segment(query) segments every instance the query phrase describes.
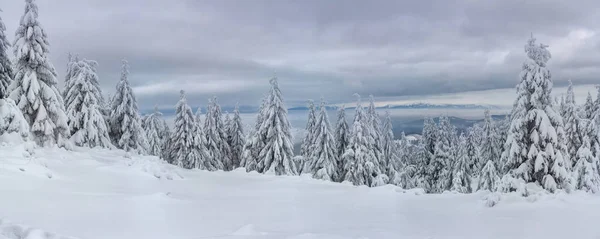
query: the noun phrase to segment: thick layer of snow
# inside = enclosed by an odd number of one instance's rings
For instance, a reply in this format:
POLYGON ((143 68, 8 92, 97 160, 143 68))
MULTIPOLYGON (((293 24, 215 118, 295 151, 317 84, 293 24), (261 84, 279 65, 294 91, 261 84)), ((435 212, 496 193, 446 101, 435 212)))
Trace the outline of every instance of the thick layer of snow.
MULTIPOLYGON (((503 196, 480 193, 465 195, 450 193, 435 195, 426 195, 419 189, 405 191, 393 186, 370 188, 314 180, 307 176, 277 176, 246 173, 242 168, 231 172, 211 172, 183 170, 163 163, 155 157, 126 156, 125 152, 100 149, 78 149, 74 152, 67 152, 62 149, 34 149, 33 145, 2 143, 0 147, 0 217, 46 230, 83 239, 156 238, 198 239, 203 238, 273 238, 301 239, 330 238, 471 238, 475 239, 488 238, 574 238, 583 239, 600 237, 600 230, 594 224, 600 220, 600 199, 596 196, 583 193, 550 195, 536 194, 527 200, 513 195, 503 196), (486 207, 487 202, 498 202, 494 207, 486 207)), ((4 238, 28 238, 8 236, 3 229, 4 238)))

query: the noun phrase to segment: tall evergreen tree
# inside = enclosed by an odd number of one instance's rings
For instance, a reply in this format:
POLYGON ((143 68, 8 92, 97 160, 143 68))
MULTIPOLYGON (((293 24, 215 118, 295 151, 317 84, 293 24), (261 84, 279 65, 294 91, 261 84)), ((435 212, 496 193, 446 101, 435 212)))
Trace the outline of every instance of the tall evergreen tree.
POLYGON ((394 141, 394 137, 392 121, 389 109, 385 114, 382 132, 382 141, 383 159, 385 166, 385 171, 386 175, 391 179, 395 178, 397 173, 398 159, 399 161, 398 154, 398 150, 396 142, 394 141))
POLYGON ((369 127, 368 132, 371 136, 372 139, 370 148, 374 151, 375 157, 375 163, 381 173, 384 173, 386 169, 385 159, 384 158, 382 146, 382 138, 381 121, 379 115, 376 111, 376 108, 374 102, 374 97, 370 94, 370 103, 367 112, 367 118, 369 127))
POLYGON ((231 157, 231 151, 227 142, 227 136, 225 131, 224 124, 222 118, 222 114, 220 106, 217 101, 217 97, 213 97, 209 102, 204 126, 205 136, 205 144, 210 155, 214 161, 220 161, 223 165, 222 170, 229 171, 233 169, 233 165, 231 157))
POLYGON ((582 140, 582 144, 578 150, 576 157, 576 163, 574 167, 575 185, 577 189, 586 191, 596 193, 600 190, 600 175, 598 171, 598 160, 592 153, 590 149, 590 142, 588 137, 584 136, 582 140))
POLYGON ((586 99, 586 101, 583 108, 584 108, 584 118, 587 119, 591 119, 593 115, 595 108, 594 102, 592 98, 592 96, 590 92, 588 92, 586 99))
POLYGON ((478 167, 478 163, 481 161, 480 156, 479 148, 478 145, 482 142, 478 142, 475 135, 476 133, 472 126, 471 128, 468 129, 466 143, 466 153, 466 159, 469 166, 469 170, 472 172, 474 176, 478 176, 481 168, 478 167))
POLYGON ((293 149, 292 136, 290 131, 291 127, 287 115, 287 110, 284 103, 282 94, 276 77, 270 80, 271 88, 264 109, 263 122, 258 132, 259 135, 264 135, 264 145, 259 152, 257 167, 261 172, 279 175, 293 175, 297 174, 297 170, 293 160, 293 149))
POLYGON ((264 121, 265 116, 265 110, 267 102, 267 96, 263 97, 256 117, 256 121, 254 126, 252 130, 248 135, 242 152, 241 166, 245 167, 247 172, 256 171, 261 172, 263 168, 259 168, 258 165, 260 151, 264 146, 264 140, 266 137, 266 132, 261 132, 260 129, 264 121))
POLYGON ((578 107, 575 102, 575 100, 572 83, 570 80, 565 101, 564 123, 564 127, 566 138, 567 155, 566 160, 568 169, 574 166, 576 162, 577 152, 581 146, 582 142, 583 133, 582 124, 580 117, 578 113, 578 107))
POLYGON ((481 142, 482 145, 480 150, 481 152, 480 160, 476 168, 481 171, 487 162, 487 161, 491 161, 495 163, 495 165, 499 165, 502 152, 501 153, 501 148, 499 136, 496 130, 497 129, 490 114, 489 109, 486 109, 484 113, 484 121, 482 129, 483 137, 483 142, 481 142))
POLYGON ((349 131, 348 124, 346 118, 345 112, 345 108, 343 105, 338 111, 336 128, 335 131, 335 136, 336 150, 338 162, 336 163, 337 167, 337 175, 341 178, 335 180, 342 181, 345 174, 344 170, 344 166, 342 158, 343 154, 349 143, 349 131))
POLYGON ((376 164, 377 160, 375 155, 375 151, 371 148, 373 140, 369 131, 371 129, 370 120, 364 112, 361 103, 360 96, 356 95, 359 97, 357 103, 356 111, 349 139, 349 143, 343 156, 344 169, 345 173, 344 177, 344 181, 348 181, 356 185, 377 186, 378 182, 377 176, 380 174, 378 165, 376 164))
POLYGON ((10 98, 14 100, 23 113, 25 120, 29 123, 31 132, 35 142, 41 145, 50 145, 54 144, 65 145, 68 132, 67 118, 65 114, 63 98, 57 88, 56 72, 49 60, 49 45, 46 34, 38 20, 38 8, 33 0, 26 0, 25 10, 15 35, 15 40, 13 44, 13 50, 15 57, 15 76, 9 87, 10 98))
POLYGON ((229 132, 229 144, 231 151, 233 167, 234 168, 242 167, 241 162, 243 152, 243 148, 245 144, 245 137, 244 130, 242 122, 240 115, 239 106, 237 103, 234 110, 234 115, 230 123, 229 132))
POLYGON ((566 153, 563 140, 564 135, 562 118, 553 108, 550 96, 552 89, 552 84, 550 73, 545 64, 551 57, 546 45, 535 45, 535 38, 531 37, 525 47, 528 58, 524 64, 520 75, 521 81, 517 87, 518 95, 513 107, 510 130, 505 145, 503 156, 504 167, 508 173, 503 177, 501 190, 506 191, 522 190, 524 184, 533 182, 552 192, 560 188, 569 188, 566 163, 564 158, 566 153))
POLYGON ((454 159, 452 144, 452 137, 454 133, 454 130, 449 120, 445 115, 439 118, 439 127, 438 138, 435 145, 433 157, 429 164, 428 171, 428 184, 430 185, 429 192, 436 193, 440 193, 451 188, 452 182, 452 163, 454 159))
MULTIPOLYGON (((202 121, 201 122, 202 111, 200 107, 197 108, 195 120, 196 126, 194 136, 195 134, 197 144, 199 148, 199 154, 200 152, 199 159, 198 168, 202 170, 215 171, 224 169, 223 162, 217 158, 212 156, 210 151, 208 150, 206 142, 205 130, 203 130, 202 121)), ((205 116, 205 120, 209 119, 205 116)), ((208 114, 209 109, 206 113, 208 114)))
POLYGON ((200 141, 197 134, 197 129, 198 125, 190 107, 187 103, 185 92, 182 90, 180 93, 180 99, 176 106, 176 110, 174 131, 172 135, 170 153, 173 159, 169 160, 178 166, 190 169, 195 168, 201 168, 200 164, 204 156, 200 150, 200 141))
POLYGON ((467 150, 467 136, 461 133, 459 140, 456 151, 457 151, 456 158, 455 162, 452 165, 452 180, 451 191, 455 191, 461 193, 471 193, 472 191, 471 185, 472 181, 471 178, 472 172, 469 166, 469 161, 467 150))
POLYGON ((133 151, 142 154, 146 153, 147 145, 147 140, 143 129, 141 126, 141 120, 136 99, 132 89, 129 84, 128 78, 129 74, 129 66, 127 61, 123 59, 121 77, 116 87, 116 92, 112 100, 112 104, 110 122, 110 135, 113 142, 117 147, 126 151, 133 151))
POLYGON ((97 62, 76 58, 71 60, 67 71, 70 76, 65 87, 65 102, 66 112, 71 139, 75 145, 86 147, 99 147, 112 148, 113 146, 110 139, 108 127, 104 118, 101 112, 102 96, 98 81, 98 76, 96 72, 97 62))
POLYGON ((143 121, 144 128, 148 142, 148 154, 158 156, 160 157, 162 154, 163 145, 165 142, 168 135, 165 134, 165 130, 166 131, 164 122, 161 118, 163 114, 162 114, 155 105, 154 112, 146 117, 143 121))
POLYGON ((13 73, 12 64, 8 56, 8 51, 10 44, 6 36, 6 28, 3 22, 0 16, 0 99, 8 98, 7 97, 9 93, 8 90, 13 78, 13 73))
POLYGON ((336 151, 334 137, 331 131, 331 127, 324 101, 321 99, 320 111, 315 124, 315 132, 313 140, 314 142, 312 149, 311 147, 310 162, 311 166, 309 167, 314 178, 326 180, 334 181, 338 178, 337 173, 337 167, 336 165, 338 160, 336 151))
POLYGON ((304 158, 304 162, 301 168, 298 169, 300 173, 306 172, 307 173, 311 173, 311 153, 312 155, 311 148, 314 143, 316 135, 317 128, 316 121, 317 121, 315 108, 313 100, 308 100, 308 117, 306 126, 305 130, 305 134, 302 142, 300 155, 304 158))
POLYGON ((484 166, 482 170, 478 185, 478 191, 483 190, 487 190, 491 192, 497 191, 496 190, 500 181, 499 174, 493 161, 489 160, 484 166))

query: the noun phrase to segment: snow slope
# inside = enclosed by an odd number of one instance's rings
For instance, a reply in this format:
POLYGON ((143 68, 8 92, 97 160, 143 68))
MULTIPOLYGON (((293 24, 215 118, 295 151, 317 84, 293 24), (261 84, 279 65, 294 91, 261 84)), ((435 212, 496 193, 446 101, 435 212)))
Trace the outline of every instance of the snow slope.
MULTIPOLYGON (((9 144, 3 143, 0 148, 0 217, 46 230, 83 239, 155 238, 194 239, 206 238, 305 239, 325 238, 329 239, 348 238, 474 238, 562 238, 600 238, 600 229, 595 225, 600 219, 600 201, 598 197, 581 193, 537 196, 525 199, 514 196, 505 196, 496 207, 485 207, 485 193, 466 195, 448 193, 439 195, 421 195, 418 190, 405 191, 392 186, 369 188, 319 181, 304 177, 280 177, 247 173, 242 170, 231 172, 210 172, 182 170, 163 163, 155 157, 126 156, 124 152, 99 149, 78 149, 72 152, 54 148, 36 149, 29 143, 9 144)), ((57 236, 28 237, 8 234, 4 221, 0 223, 0 238, 62 238, 57 236)))

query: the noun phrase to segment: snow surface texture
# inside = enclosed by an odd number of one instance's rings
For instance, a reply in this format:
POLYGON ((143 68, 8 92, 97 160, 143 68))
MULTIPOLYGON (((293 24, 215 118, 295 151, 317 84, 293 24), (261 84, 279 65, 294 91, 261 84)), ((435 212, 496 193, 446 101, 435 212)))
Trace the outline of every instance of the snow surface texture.
MULTIPOLYGON (((31 143, 19 143, 20 135, 2 138, 0 149, 0 188, 3 192, 0 198, 0 216, 16 223, 22 223, 82 239, 157 238, 229 238, 284 239, 391 238, 543 238, 547 239, 558 238, 598 238, 600 231, 593 224, 600 220, 600 201, 597 196, 581 192, 549 194, 538 188, 529 189, 532 196, 524 198, 517 195, 480 192, 469 194, 444 193, 436 195, 424 194, 422 189, 404 190, 390 185, 374 188, 360 187, 311 179, 310 175, 296 176, 264 175, 239 169, 229 172, 212 172, 181 169, 165 163, 153 156, 131 156, 120 150, 76 148, 74 152, 56 148, 37 148, 31 143)), ((1 221, 0 226, 0 238, 64 238, 56 235, 1 221)))

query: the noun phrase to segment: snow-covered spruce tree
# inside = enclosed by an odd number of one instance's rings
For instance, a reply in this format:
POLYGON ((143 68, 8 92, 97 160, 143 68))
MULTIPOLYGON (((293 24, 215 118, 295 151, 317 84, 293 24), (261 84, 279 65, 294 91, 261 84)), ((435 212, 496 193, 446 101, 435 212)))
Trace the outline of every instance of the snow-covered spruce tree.
POLYGON ((448 117, 442 116, 439 121, 439 127, 438 138, 435 145, 433 157, 429 164, 427 176, 427 180, 429 185, 428 192, 433 193, 440 193, 451 188, 452 181, 452 164, 454 156, 453 151, 454 153, 453 145, 451 141, 454 133, 453 127, 451 126, 448 117))
POLYGON ((11 84, 13 77, 13 73, 12 64, 8 56, 8 51, 10 44, 6 36, 6 28, 0 16, 0 99, 3 99, 7 97, 9 93, 8 90, 10 84, 11 84))
MULTIPOLYGON (((552 90, 552 84, 550 72, 546 67, 546 63, 551 57, 546 45, 535 45, 535 38, 531 37, 525 47, 528 58, 523 65, 520 77, 521 81, 517 87, 517 98, 514 104, 511 116, 511 124, 507 139, 502 157, 507 174, 503 177, 500 187, 501 191, 515 191, 524 189, 524 183, 536 183, 552 193, 561 188, 569 188, 569 183, 566 162, 564 158, 566 154, 564 139, 563 123, 559 114, 553 109, 550 95, 552 90)), ((521 191, 522 194, 527 195, 527 191, 521 191)))
MULTIPOLYGON (((593 102, 592 106, 591 115, 589 119, 585 121, 583 128, 585 129, 584 136, 588 136, 590 143, 590 149, 594 157, 600 158, 600 136, 599 132, 600 128, 600 87, 596 86, 598 92, 596 100, 593 102)), ((597 166, 600 168, 600 165, 597 166)))
POLYGON ((196 138, 199 149, 200 156, 198 166, 199 169, 211 171, 221 170, 225 169, 222 161, 214 157, 212 157, 211 153, 207 148, 205 141, 206 139, 201 120, 202 112, 201 108, 199 107, 196 112, 195 123, 196 121, 196 131, 194 134, 196 138))
POLYGON ((163 145, 166 140, 167 135, 165 135, 165 128, 164 122, 161 118, 163 114, 157 109, 159 108, 155 106, 153 113, 144 118, 143 123, 144 128, 146 135, 147 140, 148 138, 148 154, 158 156, 162 156, 162 151, 163 145))
POLYGON ((583 107, 584 118, 587 119, 591 119, 595 110, 595 105, 590 92, 588 92, 586 99, 586 101, 583 107))
POLYGON ((314 142, 310 152, 310 167, 313 178, 334 181, 338 178, 337 173, 337 155, 333 133, 331 133, 331 127, 324 101, 321 99, 320 111, 315 123, 315 129, 313 141, 314 142))
POLYGON ((390 178, 389 183, 399 186, 406 189, 412 188, 416 187, 415 179, 421 175, 417 175, 417 169, 420 165, 418 159, 420 155, 420 145, 414 146, 407 140, 404 132, 402 132, 399 140, 396 144, 395 150, 397 159, 393 161, 390 167, 394 167, 395 172, 396 171, 395 175, 390 174, 389 177, 390 178))
POLYGON ((499 140, 499 136, 497 133, 495 125, 488 109, 486 109, 484 113, 484 120, 482 128, 483 137, 483 141, 481 142, 480 157, 480 161, 478 162, 477 169, 481 170, 485 165, 488 161, 493 161, 498 167, 499 165, 502 152, 499 140))
POLYGON ((109 135, 108 127, 104 118, 101 112, 102 95, 98 81, 98 76, 96 72, 97 66, 97 62, 76 58, 71 60, 68 71, 70 77, 66 83, 65 88, 65 106, 71 140, 75 145, 83 147, 96 147, 113 148, 109 135))
POLYGON ((237 103, 234 110, 234 115, 230 123, 229 131, 228 135, 229 137, 229 144, 231 151, 233 168, 237 168, 242 166, 240 162, 242 157, 243 149, 245 142, 245 137, 242 121, 240 115, 239 106, 237 103))
POLYGON ((431 188, 430 181, 431 176, 430 174, 429 165, 433 158, 435 150, 435 145, 437 142, 439 133, 437 127, 433 118, 429 117, 424 117, 422 136, 419 140, 417 147, 416 160, 416 169, 414 177, 414 180, 417 186, 427 190, 431 188))
POLYGON ((261 171, 260 172, 279 175, 297 175, 297 170, 293 160, 293 149, 292 136, 290 131, 291 127, 287 115, 287 110, 283 101, 283 97, 276 77, 270 80, 271 87, 266 104, 264 109, 263 122, 258 132, 259 135, 264 135, 264 145, 259 152, 257 168, 261 171))
POLYGON ((10 46, 5 34, 6 29, 0 17, 0 135, 8 133, 19 133, 25 140, 28 136, 29 132, 29 125, 23 116, 22 112, 12 99, 8 98, 9 91, 9 85, 12 83, 13 75, 12 63, 8 57, 7 51, 10 46))
POLYGON ((264 96, 261 102, 256 119, 255 124, 252 130, 248 135, 243 149, 241 162, 241 166, 245 167, 247 172, 255 171, 262 172, 262 168, 258 168, 258 160, 260 151, 264 146, 264 140, 266 137, 266 132, 261 132, 260 128, 263 123, 264 119, 265 110, 267 102, 267 96, 264 96))
POLYGON ((381 142, 383 153, 383 161, 385 165, 385 172, 391 181, 394 181, 395 178, 399 176, 397 170, 399 165, 398 145, 394 140, 394 137, 392 121, 389 109, 385 114, 382 131, 382 144, 381 142))
POLYGON ((349 142, 349 129, 345 113, 345 108, 343 105, 338 111, 337 118, 337 122, 335 131, 335 135, 336 151, 338 160, 337 164, 337 175, 341 178, 335 180, 342 181, 345 174, 344 170, 344 166, 342 158, 344 152, 349 142))
POLYGON ((369 124, 370 122, 363 110, 361 103, 360 97, 357 93, 358 100, 357 101, 356 111, 349 138, 349 143, 343 156, 344 169, 345 173, 344 177, 344 181, 348 181, 356 185, 377 186, 384 183, 378 179, 380 173, 378 165, 376 165, 377 159, 375 155, 375 151, 371 148, 373 140, 370 133, 368 131, 371 127, 369 124))
POLYGON ((301 147, 300 155, 304 158, 304 162, 301 168, 298 167, 299 173, 307 172, 305 173, 312 173, 311 164, 311 153, 312 155, 311 148, 314 143, 314 139, 316 136, 316 113, 314 104, 313 100, 308 100, 308 115, 307 122, 305 130, 305 134, 302 142, 301 147))
POLYGON ((467 135, 465 149, 467 164, 468 162, 469 170, 474 173, 473 174, 472 176, 477 176, 479 175, 482 168, 478 167, 478 163, 480 162, 480 154, 478 145, 482 142, 478 142, 475 135, 476 133, 472 126, 468 130, 467 135))
POLYGON ((190 107, 187 103, 185 92, 182 89, 180 99, 176 106, 175 125, 171 140, 171 155, 174 159, 170 160, 175 165, 189 169, 196 168, 202 168, 200 164, 204 156, 200 150, 200 141, 197 134, 197 129, 198 125, 194 117, 194 115, 190 107))
POLYGON ((382 138, 381 121, 379 115, 376 111, 376 108, 374 103, 374 99, 373 95, 370 95, 370 103, 367 111, 368 127, 369 125, 368 133, 370 133, 372 139, 370 148, 371 147, 374 152, 376 159, 374 163, 378 166, 381 173, 385 173, 386 166, 383 153, 382 144, 382 138))
POLYGON ((471 193, 472 191, 471 185, 472 181, 471 177, 472 173, 469 167, 468 157, 467 150, 467 136, 461 133, 457 147, 457 152, 455 161, 452 165, 452 184, 450 190, 461 193, 471 193))
POLYGON ((207 112, 204 127, 205 145, 210 155, 214 161, 220 161, 223 166, 222 170, 228 171, 232 170, 234 165, 233 164, 231 156, 231 150, 227 141, 227 136, 225 130, 220 106, 217 101, 217 97, 213 97, 213 99, 209 100, 209 104, 207 108, 207 112))
POLYGON ((15 58, 15 76, 9 87, 10 98, 14 100, 21 110, 25 119, 30 126, 31 133, 36 143, 43 146, 57 144, 62 147, 68 144, 66 140, 68 133, 67 118, 65 114, 63 98, 57 88, 56 72, 49 60, 49 45, 46 34, 38 20, 38 8, 33 0, 26 0, 25 12, 21 18, 19 27, 16 32, 13 47, 15 58))
POLYGON ((558 103, 558 111, 560 115, 560 116, 564 118, 566 113, 566 101, 564 95, 561 95, 560 99, 558 103))
POLYGON ((137 101, 128 80, 129 72, 129 66, 127 61, 123 59, 121 77, 116 87, 116 92, 112 100, 110 123, 110 136, 115 146, 128 152, 132 151, 141 154, 145 154, 147 147, 147 140, 143 129, 141 126, 141 120, 138 109, 137 101))
POLYGON ((572 83, 569 79, 569 85, 565 101, 565 111, 563 116, 564 124, 564 129, 566 138, 567 156, 565 159, 567 168, 569 169, 575 165, 578 151, 582 143, 582 139, 584 131, 582 128, 582 123, 580 117, 578 113, 578 107, 575 102, 575 98, 572 83))
POLYGON ((494 162, 490 160, 484 165, 482 169, 481 174, 478 185, 478 191, 485 190, 492 192, 496 191, 499 181, 500 183, 500 178, 494 162))
POLYGON ((590 150, 590 142, 588 137, 584 136, 580 147, 578 150, 576 157, 576 163, 573 171, 575 179, 575 185, 577 189, 582 190, 589 192, 597 193, 600 189, 600 176, 597 165, 599 160, 594 156, 590 150))
POLYGON ((424 141, 424 145, 426 150, 433 154, 434 152, 435 145, 438 138, 438 131, 437 126, 434 120, 430 117, 426 117, 424 120, 424 124, 422 134, 422 140, 424 141))

